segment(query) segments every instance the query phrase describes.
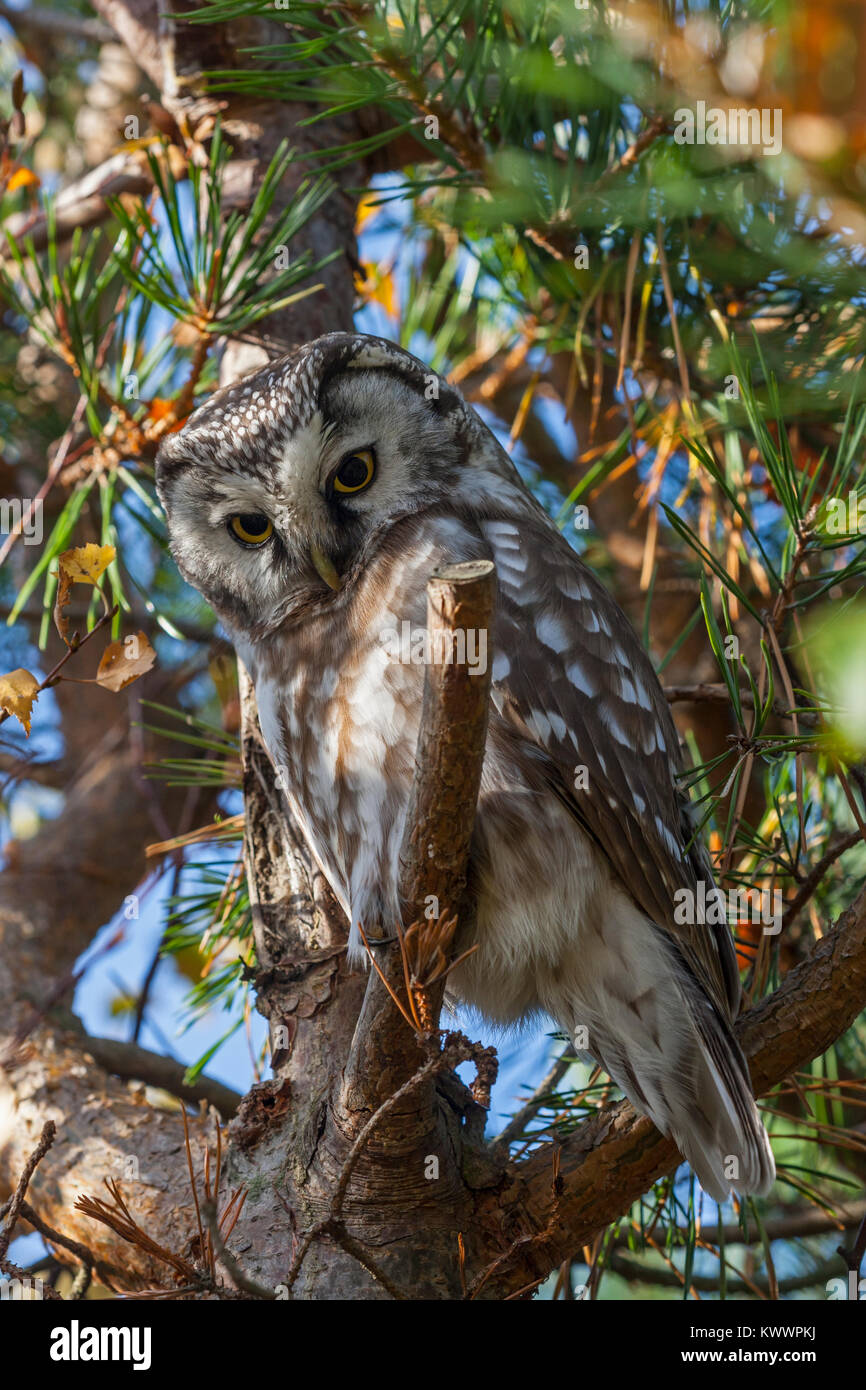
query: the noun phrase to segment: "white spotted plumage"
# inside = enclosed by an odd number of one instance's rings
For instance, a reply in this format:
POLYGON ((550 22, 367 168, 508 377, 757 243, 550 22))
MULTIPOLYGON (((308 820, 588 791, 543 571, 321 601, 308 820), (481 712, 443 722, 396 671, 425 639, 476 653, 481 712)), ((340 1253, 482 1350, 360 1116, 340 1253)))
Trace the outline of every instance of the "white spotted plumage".
POLYGON ((318 340, 211 399, 159 452, 157 476, 179 568, 211 602, 230 631, 255 684, 262 730, 292 813, 350 922, 350 953, 363 961, 357 924, 389 931, 400 910, 399 857, 414 766, 424 668, 385 641, 389 633, 425 627, 427 579, 436 564, 492 557, 497 571, 490 720, 470 863, 471 917, 462 924, 462 944, 479 947, 450 977, 455 995, 501 1025, 547 1012, 604 1066, 637 1106, 675 1139, 711 1195, 767 1190, 775 1174, 769 1146, 751 1096, 746 1066, 730 1028, 740 1000, 736 960, 728 929, 676 920, 674 894, 714 883, 677 786, 677 736, 654 671, 622 612, 525 489, 507 455, 455 389, 397 346, 366 336, 334 334, 318 340), (225 524, 238 506, 273 521, 274 537, 259 550, 235 546, 225 524), (334 472, 366 449, 376 459, 373 478, 352 497, 334 493, 334 472))

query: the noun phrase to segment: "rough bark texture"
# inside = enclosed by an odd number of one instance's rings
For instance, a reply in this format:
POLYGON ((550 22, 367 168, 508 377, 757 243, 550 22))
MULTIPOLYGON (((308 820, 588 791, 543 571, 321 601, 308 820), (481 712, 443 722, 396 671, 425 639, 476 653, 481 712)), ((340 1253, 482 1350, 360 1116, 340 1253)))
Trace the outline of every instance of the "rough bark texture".
MULTIPOLYGON (((127 1188, 146 1222, 170 1234, 175 1249, 192 1239, 191 1207, 179 1115, 152 1106, 143 1095, 103 1071, 59 1010, 74 989, 73 965, 100 927, 119 910, 147 873, 143 847, 161 834, 164 822, 177 823, 183 792, 161 793, 159 799, 141 779, 142 748, 130 736, 130 711, 101 692, 85 702, 78 686, 58 690, 68 762, 80 770, 68 790, 63 814, 30 840, 10 846, 0 888, 0 1198, 8 1195, 47 1118, 57 1121, 58 1138, 36 1173, 29 1197, 47 1223, 91 1246, 103 1274, 123 1282, 155 1282, 165 1270, 121 1243, 112 1232, 72 1212, 79 1192, 101 1190, 103 1178, 138 1176, 127 1188)), ((153 698, 162 694, 155 678, 148 678, 153 698)), ((155 747, 146 756, 161 756, 155 747)))

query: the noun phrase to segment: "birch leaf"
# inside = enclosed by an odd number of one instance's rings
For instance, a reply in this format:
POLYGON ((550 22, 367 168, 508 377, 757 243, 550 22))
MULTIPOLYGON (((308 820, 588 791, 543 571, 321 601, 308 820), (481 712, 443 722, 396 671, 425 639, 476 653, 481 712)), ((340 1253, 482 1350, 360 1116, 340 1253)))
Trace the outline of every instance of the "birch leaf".
POLYGON ((116 693, 121 690, 151 669, 156 659, 156 654, 147 637, 142 631, 121 640, 110 643, 103 653, 96 676, 97 684, 116 693))
POLYGON ((39 683, 30 672, 21 667, 0 677, 0 708, 8 714, 18 719, 24 728, 26 735, 30 736, 32 708, 34 702, 38 697, 39 683))

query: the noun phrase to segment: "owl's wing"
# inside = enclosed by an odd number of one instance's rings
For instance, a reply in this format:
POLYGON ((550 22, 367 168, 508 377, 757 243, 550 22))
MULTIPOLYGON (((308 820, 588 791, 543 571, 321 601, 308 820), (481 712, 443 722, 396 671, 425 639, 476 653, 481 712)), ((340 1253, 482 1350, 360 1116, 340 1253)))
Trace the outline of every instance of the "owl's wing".
POLYGON ((627 618, 599 581, 545 517, 493 520, 480 523, 496 562, 499 590, 493 645, 493 704, 502 720, 537 748, 546 781, 603 851, 627 891, 654 923, 670 933, 687 963, 725 1013, 736 1014, 740 985, 733 943, 726 924, 676 922, 677 891, 685 889, 696 895, 700 879, 708 890, 714 886, 707 854, 696 841, 687 802, 674 781, 680 760, 676 730, 656 674, 627 618))

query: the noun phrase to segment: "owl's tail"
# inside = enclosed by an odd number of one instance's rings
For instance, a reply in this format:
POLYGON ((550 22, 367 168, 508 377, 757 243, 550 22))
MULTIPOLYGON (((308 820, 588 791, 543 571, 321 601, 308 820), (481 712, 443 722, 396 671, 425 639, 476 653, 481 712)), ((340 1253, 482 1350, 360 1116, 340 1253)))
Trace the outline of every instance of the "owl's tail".
POLYGON ((706 998, 690 1001, 697 1045, 687 1064, 681 1085, 671 1095, 670 1135, 697 1175, 703 1189, 718 1202, 726 1199, 732 1189, 742 1195, 766 1195, 775 1180, 775 1165, 769 1139, 754 1102, 746 1060, 730 1028, 706 998))
POLYGON ((768 1137, 753 1099, 746 1061, 728 1023, 723 1019, 699 986, 678 990, 680 1009, 670 1017, 657 1052, 640 1029, 603 1038, 600 1061, 639 1111, 649 1116, 660 1131, 671 1137, 696 1174, 703 1189, 719 1203, 727 1199, 732 1189, 740 1194, 766 1195, 775 1180, 775 1165, 768 1137))

